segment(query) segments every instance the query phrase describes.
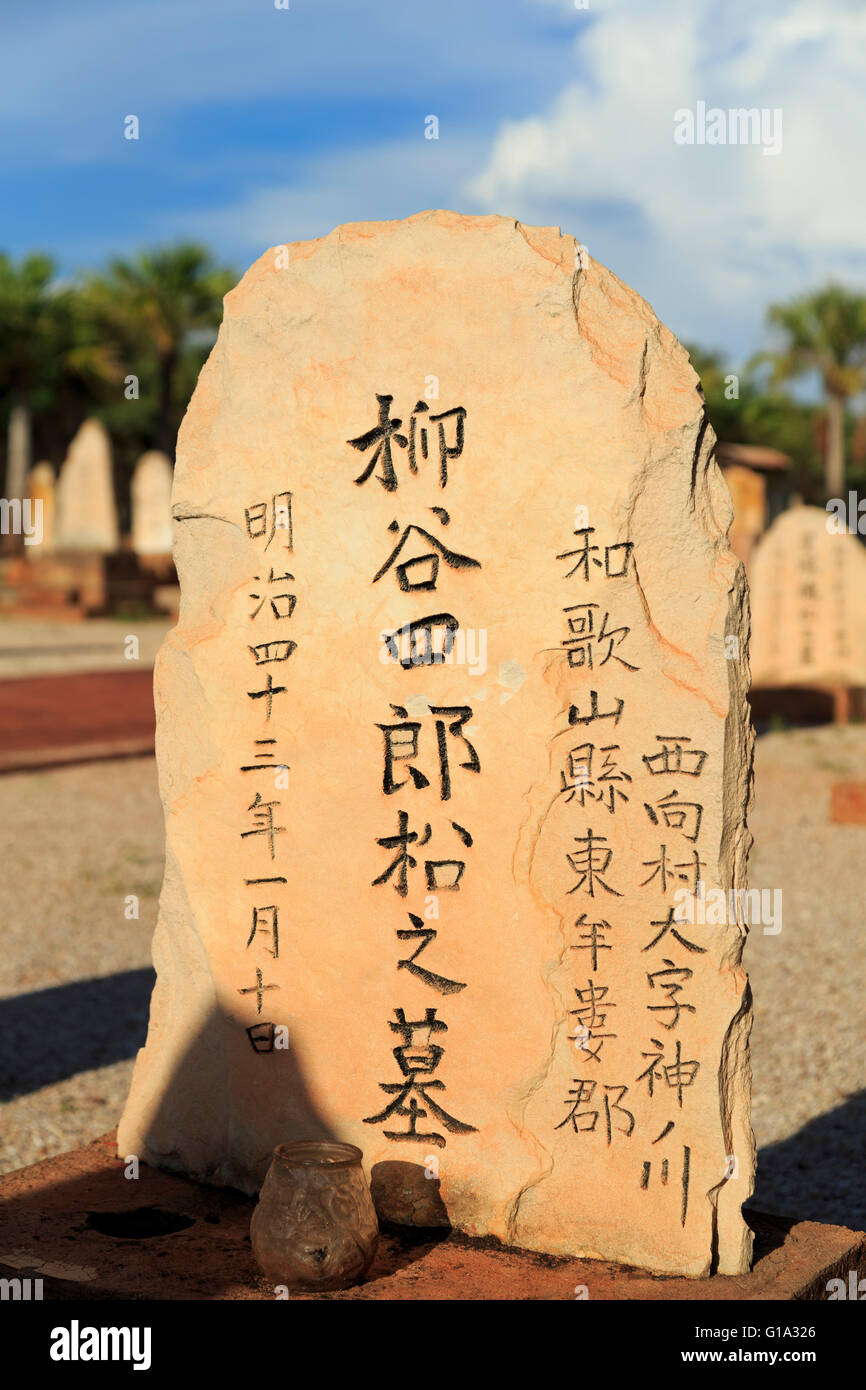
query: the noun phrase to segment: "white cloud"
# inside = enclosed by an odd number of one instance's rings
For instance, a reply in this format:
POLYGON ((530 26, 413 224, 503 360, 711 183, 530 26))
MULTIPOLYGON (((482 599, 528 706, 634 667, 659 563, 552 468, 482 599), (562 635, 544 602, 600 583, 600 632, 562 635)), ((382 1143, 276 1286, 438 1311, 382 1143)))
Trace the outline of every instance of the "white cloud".
MULTIPOLYGON (((142 106, 172 172, 179 161, 194 159, 188 207, 171 209, 155 197, 137 229, 149 241, 183 234, 214 241, 220 254, 247 261, 270 245, 324 234, 343 221, 403 217, 430 207, 499 212, 530 222, 559 224, 645 296, 679 336, 722 347, 736 361, 760 344, 764 306, 833 277, 866 284, 866 184, 860 174, 866 114, 866 16, 857 0, 780 0, 764 11, 751 0, 668 0, 660 7, 641 0, 594 0, 578 11, 571 0, 507 0, 489 9, 443 0, 421 35, 422 0, 385 0, 371 11, 352 0, 294 0, 288 13, 238 0, 131 0, 118 11, 112 0, 81 0, 73 17, 65 8, 39 29, 40 83, 36 89, 23 59, 37 23, 30 13, 9 28, 4 56, 8 79, 0 103, 22 121, 63 117, 63 148, 84 159, 99 141, 117 159, 116 113, 142 106), (291 175, 283 174, 288 161, 211 141, 171 154, 172 115, 183 107, 204 111, 281 96, 310 99, 307 123, 320 148, 297 158, 304 133, 297 107, 291 115, 291 175), (750 146, 678 146, 673 139, 675 110, 707 106, 782 109, 783 150, 776 158, 750 146), (357 102, 356 147, 345 148, 346 119, 329 129, 328 101, 357 102), (226 190, 215 206, 203 207, 196 189, 203 171, 226 190), (424 141, 422 121, 429 110, 442 118, 441 140, 424 141), (392 114, 367 119, 368 104, 396 102, 392 114)), ((15 145, 21 160, 32 160, 27 137, 15 145)))
POLYGON ((866 286, 866 183, 861 176, 863 131, 866 127, 866 13, 844 0, 823 0, 820 11, 810 0, 781 0, 773 14, 738 0, 723 5, 667 0, 663 17, 640 0, 621 0, 575 33, 573 79, 535 117, 502 124, 490 156, 466 190, 487 209, 512 213, 528 221, 558 221, 649 300, 675 332, 742 353, 757 344, 765 305, 833 277, 866 286), (783 152, 767 156, 754 146, 679 146, 673 140, 674 112, 700 100, 710 106, 782 109, 783 152))

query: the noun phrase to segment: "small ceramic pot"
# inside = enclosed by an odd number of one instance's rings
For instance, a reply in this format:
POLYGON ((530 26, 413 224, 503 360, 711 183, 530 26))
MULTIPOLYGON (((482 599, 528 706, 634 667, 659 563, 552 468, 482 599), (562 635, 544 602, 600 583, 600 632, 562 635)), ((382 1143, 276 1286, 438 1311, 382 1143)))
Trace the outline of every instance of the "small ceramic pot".
POLYGON ((312 1141, 277 1145, 251 1221, 252 1251, 261 1270, 273 1282, 297 1291, 325 1291, 345 1288, 360 1281, 371 1264, 378 1242, 378 1223, 367 1180, 363 1172, 361 1149, 347 1143, 312 1141))

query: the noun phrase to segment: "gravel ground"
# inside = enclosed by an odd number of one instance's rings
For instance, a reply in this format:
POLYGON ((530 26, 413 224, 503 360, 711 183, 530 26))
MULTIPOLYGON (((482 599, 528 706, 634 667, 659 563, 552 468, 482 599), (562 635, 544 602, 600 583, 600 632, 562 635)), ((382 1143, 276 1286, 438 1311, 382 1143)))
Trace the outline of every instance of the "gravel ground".
MULTIPOLYGON (((0 905, 4 946, 0 967, 0 1096, 0 1173, 86 1142, 115 1125, 129 1085, 134 1053, 143 1040, 151 981, 149 950, 162 871, 163 829, 152 758, 0 777, 0 821, 4 828, 0 905), (140 917, 127 921, 123 904, 130 893, 140 898, 140 917)), ((866 727, 772 733, 757 740, 751 886, 782 890, 782 932, 772 936, 754 927, 745 952, 756 1001, 753 1036, 754 1126, 760 1154, 755 1206, 779 1214, 866 1228, 864 1185, 866 1134, 866 953, 860 877, 866 858, 866 827, 831 825, 827 819, 832 782, 864 778, 866 727)))
POLYGON ((751 886, 782 889, 782 932, 775 936, 754 928, 744 953, 756 1003, 752 1038, 753 1126, 761 1152, 754 1206, 766 1210, 866 1229, 866 918, 862 880, 866 862, 866 827, 834 825, 829 820, 830 789, 835 781, 866 780, 866 728, 858 725, 842 729, 829 727, 763 735, 756 745, 755 803, 750 823, 755 842, 750 862, 751 886))
POLYGON ((0 968, 0 1173, 74 1147, 115 1125, 129 1087, 134 1055, 144 1038, 151 981, 150 952, 163 866, 163 824, 152 757, 0 777, 0 841, 4 871, 0 877, 0 919, 3 923, 0 968), (139 897, 139 919, 125 917, 127 895, 139 897))

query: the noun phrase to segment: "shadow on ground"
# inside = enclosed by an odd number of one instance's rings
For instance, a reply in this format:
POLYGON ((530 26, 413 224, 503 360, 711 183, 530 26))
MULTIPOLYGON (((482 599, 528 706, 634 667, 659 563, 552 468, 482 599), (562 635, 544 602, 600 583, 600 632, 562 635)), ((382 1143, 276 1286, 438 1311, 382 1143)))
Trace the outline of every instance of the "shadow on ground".
POLYGON ((842 1105, 811 1121, 787 1139, 761 1148, 758 1154, 756 1189, 748 1207, 789 1217, 835 1224, 858 1230, 866 1230, 866 1090, 852 1096, 842 1105))
POLYGON ((156 977, 152 968, 140 968, 101 978, 90 979, 0 1000, 0 1101, 6 1101, 88 1071, 133 1058, 145 1041, 150 998, 156 977))
MULTIPOLYGON (((143 968, 0 1000, 0 1101, 6 1101, 89 1071, 134 1058, 146 1037, 149 1003, 156 976, 151 968, 143 968)), ((787 1139, 760 1148, 755 1192, 748 1208, 786 1218, 816 1221, 866 1230, 866 1091, 860 1091, 831 1111, 812 1120, 787 1139)), ((193 1055, 180 1070, 187 1073, 164 1101, 163 1110, 171 1114, 172 1098, 201 1082, 200 1061, 193 1055)), ((313 1110, 304 1088, 302 1137, 330 1137, 319 1116, 313 1121, 313 1110)))

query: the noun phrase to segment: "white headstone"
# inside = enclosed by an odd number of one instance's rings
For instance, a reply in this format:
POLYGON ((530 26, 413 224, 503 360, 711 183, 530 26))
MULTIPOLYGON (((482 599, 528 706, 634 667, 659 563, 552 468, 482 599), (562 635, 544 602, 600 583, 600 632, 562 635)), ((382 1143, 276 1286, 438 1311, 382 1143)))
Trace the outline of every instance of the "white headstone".
POLYGON ((96 419, 88 419, 81 426, 70 444, 68 455, 62 466, 57 486, 58 550, 79 550, 112 553, 119 547, 119 537, 112 471, 112 455, 110 439, 104 425, 96 419))
POLYGON ((131 487, 132 517, 132 545, 135 553, 142 556, 170 555, 172 547, 171 494, 172 486, 172 468, 168 457, 160 451, 150 451, 141 456, 134 471, 131 487))

